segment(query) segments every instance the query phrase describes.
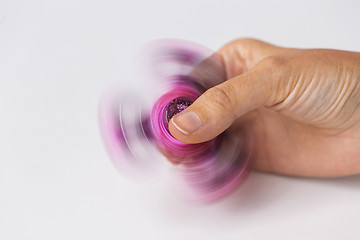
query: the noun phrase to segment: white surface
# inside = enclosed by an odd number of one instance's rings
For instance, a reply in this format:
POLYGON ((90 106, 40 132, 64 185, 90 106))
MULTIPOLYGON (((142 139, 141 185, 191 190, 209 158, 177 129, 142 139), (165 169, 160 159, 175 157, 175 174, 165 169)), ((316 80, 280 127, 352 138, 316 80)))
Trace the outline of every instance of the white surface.
POLYGON ((360 239, 360 176, 331 180, 301 179, 253 173, 235 194, 221 202, 208 206, 194 204, 179 198, 178 193, 174 190, 167 174, 163 174, 153 181, 145 183, 135 182, 121 176, 114 170, 103 149, 97 126, 97 103, 101 92, 113 84, 120 83, 133 88, 142 88, 134 75, 134 61, 141 46, 152 39, 163 38, 181 38, 198 42, 215 49, 230 40, 239 37, 255 37, 281 45, 297 47, 313 47, 336 48, 360 51, 359 11, 360 5, 358 1, 239 1, 195 1, 191 0, 173 1, 60 0, 56 1, 0 0, 0 233, 0 239, 233 239, 360 239))

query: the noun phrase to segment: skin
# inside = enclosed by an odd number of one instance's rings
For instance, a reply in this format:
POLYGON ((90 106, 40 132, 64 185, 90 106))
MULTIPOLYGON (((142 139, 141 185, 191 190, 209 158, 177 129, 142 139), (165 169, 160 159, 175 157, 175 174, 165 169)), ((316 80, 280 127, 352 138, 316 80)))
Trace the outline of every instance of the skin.
POLYGON ((279 174, 309 177, 336 177, 356 174, 360 173, 360 53, 326 49, 298 49, 278 47, 258 40, 250 39, 238 39, 227 44, 218 51, 226 70, 227 81, 208 90, 188 108, 174 117, 169 125, 170 132, 176 139, 188 143, 195 143, 207 141, 215 137, 227 129, 244 137, 249 136, 253 138, 256 155, 255 167, 257 170, 279 174), (178 116, 190 111, 195 113, 200 117, 201 127, 192 133, 185 133, 177 128, 181 125, 178 116))

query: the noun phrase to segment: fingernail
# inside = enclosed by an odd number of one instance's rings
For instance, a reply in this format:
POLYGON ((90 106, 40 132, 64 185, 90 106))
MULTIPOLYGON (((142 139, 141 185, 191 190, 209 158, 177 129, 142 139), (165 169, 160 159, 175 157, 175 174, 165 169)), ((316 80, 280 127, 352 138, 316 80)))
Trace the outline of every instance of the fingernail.
POLYGON ((201 121, 199 117, 196 113, 189 111, 188 112, 180 113, 174 116, 171 120, 173 124, 178 130, 187 135, 189 135, 196 131, 200 126, 201 125, 201 121))

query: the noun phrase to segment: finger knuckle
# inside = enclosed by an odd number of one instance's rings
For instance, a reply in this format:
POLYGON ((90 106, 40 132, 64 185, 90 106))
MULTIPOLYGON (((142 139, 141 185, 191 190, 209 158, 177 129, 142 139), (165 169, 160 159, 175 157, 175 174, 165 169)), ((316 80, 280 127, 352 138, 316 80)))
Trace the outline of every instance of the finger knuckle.
POLYGON ((211 89, 210 89, 204 93, 207 99, 208 99, 207 104, 208 106, 214 110, 219 111, 223 111, 227 112, 232 109, 235 103, 235 97, 236 97, 234 89, 231 85, 228 84, 220 86, 216 86, 211 89))
POLYGON ((239 48, 243 48, 247 49, 252 48, 260 44, 262 42, 256 39, 250 38, 237 38, 227 43, 223 48, 224 50, 233 51, 235 47, 235 49, 239 48))
POLYGON ((260 65, 271 70, 277 70, 282 68, 286 65, 287 61, 284 57, 280 56, 270 56, 265 58, 261 61, 260 65))

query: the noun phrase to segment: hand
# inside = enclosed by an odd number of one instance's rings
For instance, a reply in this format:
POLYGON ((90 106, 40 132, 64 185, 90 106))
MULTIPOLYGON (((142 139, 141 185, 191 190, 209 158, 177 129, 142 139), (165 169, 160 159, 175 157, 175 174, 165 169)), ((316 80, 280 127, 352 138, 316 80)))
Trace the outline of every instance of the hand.
POLYGON ((203 142, 212 139, 230 127, 229 131, 246 131, 254 138, 256 155, 255 169, 281 174, 318 177, 335 177, 360 173, 360 53, 325 49, 295 49, 278 47, 253 39, 239 39, 224 46, 218 53, 222 57, 228 80, 208 90, 195 101, 190 107, 173 117, 169 125, 170 132, 178 140, 189 143, 203 142))

